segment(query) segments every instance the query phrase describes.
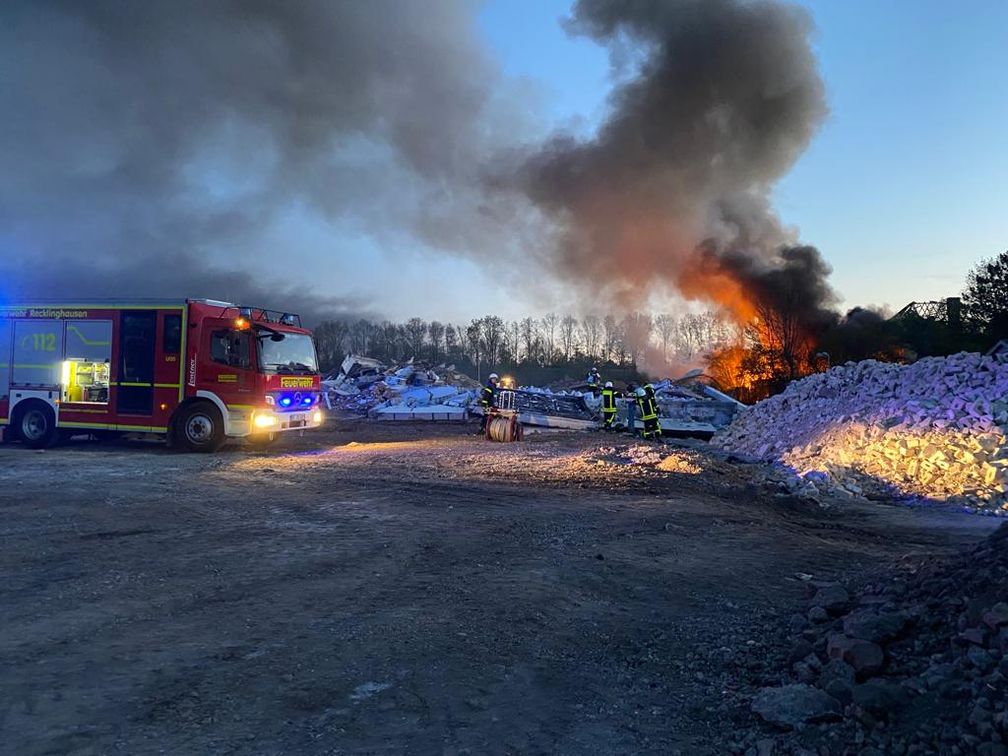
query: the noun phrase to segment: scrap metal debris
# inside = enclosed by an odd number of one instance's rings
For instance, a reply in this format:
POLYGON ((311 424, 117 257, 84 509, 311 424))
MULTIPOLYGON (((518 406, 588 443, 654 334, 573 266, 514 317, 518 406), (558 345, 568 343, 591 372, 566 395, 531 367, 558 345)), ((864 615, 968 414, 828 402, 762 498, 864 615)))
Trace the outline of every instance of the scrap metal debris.
MULTIPOLYGON (((398 365, 390 366, 371 358, 349 354, 338 372, 322 381, 324 400, 328 409, 364 415, 376 420, 464 420, 473 414, 481 414, 478 398, 479 383, 450 365, 432 365, 414 360, 398 365)), ((677 381, 665 380, 654 383, 662 428, 669 434, 709 437, 728 424, 746 406, 700 382, 691 375, 677 381)), ((590 388, 580 382, 569 382, 573 388, 522 386, 514 391, 520 422, 524 425, 571 430, 587 430, 599 427, 602 401, 590 388)), ((630 399, 619 399, 620 409, 630 399)))

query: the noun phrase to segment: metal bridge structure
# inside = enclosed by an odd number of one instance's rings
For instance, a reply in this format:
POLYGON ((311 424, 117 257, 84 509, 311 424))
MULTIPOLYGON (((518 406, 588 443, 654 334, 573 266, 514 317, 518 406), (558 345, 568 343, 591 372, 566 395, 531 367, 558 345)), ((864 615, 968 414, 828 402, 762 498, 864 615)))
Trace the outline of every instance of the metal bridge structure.
POLYGON ((899 320, 914 316, 924 319, 943 322, 953 325, 961 324, 961 300, 957 297, 950 297, 942 300, 921 302, 912 302, 908 304, 892 316, 891 320, 899 320))

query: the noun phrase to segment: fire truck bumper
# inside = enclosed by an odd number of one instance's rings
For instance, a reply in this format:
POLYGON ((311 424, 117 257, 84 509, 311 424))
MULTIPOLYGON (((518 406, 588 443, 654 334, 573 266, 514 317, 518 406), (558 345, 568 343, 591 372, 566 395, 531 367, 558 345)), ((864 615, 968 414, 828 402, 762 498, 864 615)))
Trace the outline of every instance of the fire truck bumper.
POLYGON ((255 434, 283 432, 318 428, 322 425, 324 417, 321 409, 314 409, 301 412, 276 412, 264 409, 254 411, 239 418, 232 413, 231 422, 231 436, 241 437, 255 434))

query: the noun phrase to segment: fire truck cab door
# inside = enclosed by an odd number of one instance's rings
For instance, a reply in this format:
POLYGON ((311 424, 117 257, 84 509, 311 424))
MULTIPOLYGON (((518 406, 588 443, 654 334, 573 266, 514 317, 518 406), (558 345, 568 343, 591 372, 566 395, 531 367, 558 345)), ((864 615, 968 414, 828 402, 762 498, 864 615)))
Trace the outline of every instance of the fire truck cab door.
POLYGON ((251 392, 254 382, 252 335, 249 330, 235 330, 229 321, 220 321, 219 325, 213 325, 206 329, 204 352, 210 357, 206 364, 206 374, 208 382, 216 393, 222 397, 226 403, 233 397, 232 401, 240 401, 240 395, 251 392))
POLYGON ((150 416, 153 412, 156 322, 156 312, 152 310, 126 310, 121 313, 119 337, 119 356, 116 409, 120 415, 133 415, 150 416))

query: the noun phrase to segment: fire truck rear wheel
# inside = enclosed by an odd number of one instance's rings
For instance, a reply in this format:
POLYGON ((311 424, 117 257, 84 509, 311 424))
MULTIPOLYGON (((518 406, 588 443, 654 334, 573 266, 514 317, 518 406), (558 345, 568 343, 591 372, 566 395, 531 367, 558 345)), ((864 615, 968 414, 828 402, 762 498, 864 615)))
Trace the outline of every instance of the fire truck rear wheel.
POLYGON ((51 408, 43 402, 35 401, 25 402, 25 406, 19 407, 15 427, 23 444, 34 449, 46 448, 52 444, 56 437, 55 416, 51 408))
POLYGON ((194 452, 212 452, 218 450, 223 444, 225 439, 223 425, 223 420, 218 409, 208 402, 199 402, 184 407, 179 413, 174 424, 174 438, 184 449, 194 452))

